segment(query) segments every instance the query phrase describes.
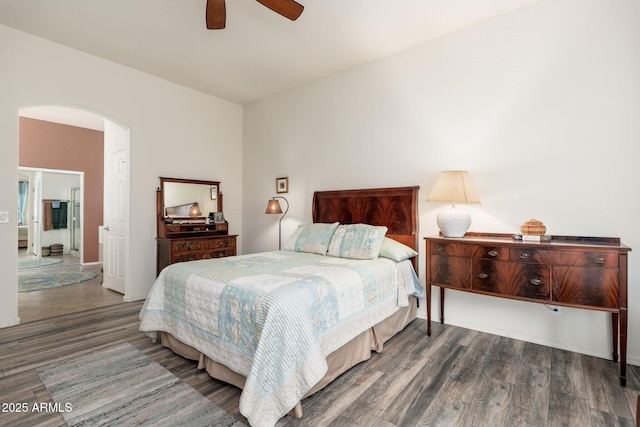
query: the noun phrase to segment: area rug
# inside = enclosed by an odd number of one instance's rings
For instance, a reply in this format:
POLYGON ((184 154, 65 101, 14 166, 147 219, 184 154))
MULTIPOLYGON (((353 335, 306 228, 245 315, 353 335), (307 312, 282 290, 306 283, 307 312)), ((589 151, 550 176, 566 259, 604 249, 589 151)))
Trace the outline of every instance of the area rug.
POLYGON ((98 277, 98 273, 92 271, 47 270, 35 272, 19 272, 18 277, 19 292, 31 292, 39 290, 48 289, 70 285, 83 282, 98 277))
POLYGON ((187 385, 165 368, 150 359, 130 344, 126 343, 78 356, 36 369, 38 375, 69 426, 196 426, 241 427, 245 425, 187 385))
POLYGON ((49 257, 41 258, 34 258, 18 257, 18 269, 28 269, 41 267, 61 263, 64 261, 60 258, 53 258, 49 257))

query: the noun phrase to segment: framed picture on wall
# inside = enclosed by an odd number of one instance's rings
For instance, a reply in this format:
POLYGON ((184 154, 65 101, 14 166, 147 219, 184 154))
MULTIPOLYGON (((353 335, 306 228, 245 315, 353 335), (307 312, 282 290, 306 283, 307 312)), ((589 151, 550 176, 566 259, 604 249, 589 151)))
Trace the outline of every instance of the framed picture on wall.
POLYGON ((283 177, 279 178, 276 178, 276 192, 279 193, 288 193, 288 177, 283 177))

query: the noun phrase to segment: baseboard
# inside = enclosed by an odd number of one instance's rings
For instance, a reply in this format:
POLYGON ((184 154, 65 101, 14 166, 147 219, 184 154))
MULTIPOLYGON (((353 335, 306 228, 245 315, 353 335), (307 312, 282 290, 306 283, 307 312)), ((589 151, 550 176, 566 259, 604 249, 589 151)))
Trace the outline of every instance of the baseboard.
POLYGON ((146 299, 147 295, 141 296, 143 295, 138 296, 134 296, 125 295, 124 294, 123 299, 125 302, 132 302, 144 300, 146 299))
MULTIPOLYGON (((466 322, 456 322, 454 318, 454 322, 447 322, 444 324, 463 328, 505 337, 545 346, 573 352, 586 355, 600 358, 610 360, 612 355, 610 350, 595 349, 591 347, 585 347, 560 341, 550 339, 543 337, 525 334, 514 331, 488 327, 479 327, 479 325, 466 322)), ((631 357, 627 356, 627 363, 630 363, 631 357)))
POLYGON ((0 329, 19 325, 21 323, 21 319, 18 317, 11 322, 0 324, 0 329))

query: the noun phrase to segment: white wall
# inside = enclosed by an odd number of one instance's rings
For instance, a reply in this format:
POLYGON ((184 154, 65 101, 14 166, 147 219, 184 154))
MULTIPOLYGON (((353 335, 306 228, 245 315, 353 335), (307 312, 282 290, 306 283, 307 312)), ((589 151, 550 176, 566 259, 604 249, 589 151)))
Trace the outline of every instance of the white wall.
MULTIPOLYGON (((472 230, 511 233, 530 217, 544 221, 550 234, 618 236, 636 251, 630 253, 629 288, 630 314, 629 361, 640 365, 640 264, 636 252, 640 251, 640 197, 635 189, 640 181, 640 28, 640 3, 633 0, 546 0, 362 67, 351 69, 246 107, 244 129, 243 243, 245 253, 277 249, 277 217, 263 214, 269 197, 275 194, 275 177, 289 176, 291 210, 283 222, 283 236, 289 236, 299 222, 311 222, 311 199, 314 190, 420 185, 420 235, 436 235, 435 215, 444 206, 425 202, 425 198, 441 169, 469 169, 483 204, 464 206, 473 216, 472 230)), ((563 308, 557 316, 542 305, 453 292, 447 293, 447 323, 610 358, 610 316, 604 313, 563 308)), ((424 281, 424 253, 420 254, 420 277, 424 281)), ((439 310, 435 293, 434 310, 439 310)))
POLYGON ((155 279, 155 217, 156 189, 159 185, 159 176, 220 181, 225 198, 225 215, 230 225, 230 232, 242 235, 241 219, 242 174, 242 108, 237 105, 185 88, 151 76, 15 30, 5 26, 0 26, 0 94, 0 145, 2 149, 0 160, 0 211, 10 211, 10 224, 0 224, 0 271, 4 272, 0 285, 0 327, 13 325, 17 318, 17 220, 18 112, 19 108, 43 105, 60 105, 85 109, 98 113, 131 130, 130 151, 130 260, 127 271, 127 299, 145 298, 155 279))

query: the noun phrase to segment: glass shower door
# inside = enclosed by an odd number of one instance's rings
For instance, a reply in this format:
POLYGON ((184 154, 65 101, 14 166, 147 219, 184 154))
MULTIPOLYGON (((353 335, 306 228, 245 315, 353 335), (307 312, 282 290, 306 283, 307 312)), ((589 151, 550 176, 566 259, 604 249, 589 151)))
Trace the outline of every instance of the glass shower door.
POLYGON ((81 199, 80 188, 76 187, 71 189, 70 217, 71 225, 70 247, 70 251, 74 251, 78 254, 81 246, 81 223, 80 219, 81 207, 81 199))

